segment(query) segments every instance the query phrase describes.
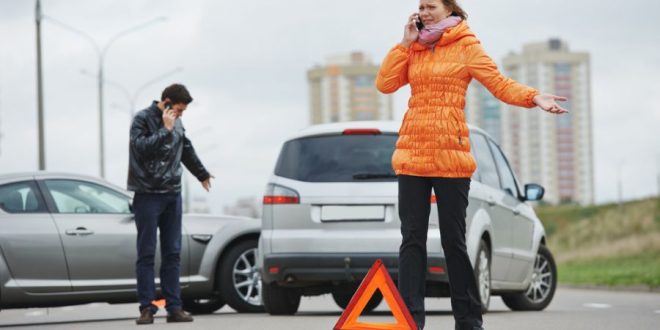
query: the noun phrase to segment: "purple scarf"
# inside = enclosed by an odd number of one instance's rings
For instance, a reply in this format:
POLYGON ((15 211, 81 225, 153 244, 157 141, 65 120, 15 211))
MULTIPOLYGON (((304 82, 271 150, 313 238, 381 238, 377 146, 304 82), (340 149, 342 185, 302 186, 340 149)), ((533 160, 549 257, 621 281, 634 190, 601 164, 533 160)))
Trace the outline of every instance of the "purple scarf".
POLYGON ((463 20, 457 16, 449 16, 436 24, 424 27, 423 29, 419 31, 419 36, 418 41, 423 45, 427 47, 432 48, 438 41, 443 33, 446 29, 454 27, 459 24, 463 20))

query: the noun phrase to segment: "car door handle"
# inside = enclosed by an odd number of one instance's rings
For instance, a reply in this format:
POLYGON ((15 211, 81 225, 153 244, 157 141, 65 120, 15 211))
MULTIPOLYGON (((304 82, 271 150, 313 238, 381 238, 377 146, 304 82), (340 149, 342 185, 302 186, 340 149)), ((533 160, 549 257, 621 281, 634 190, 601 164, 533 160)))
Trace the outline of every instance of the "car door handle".
POLYGON ((487 203, 491 206, 495 206, 496 204, 496 202, 493 197, 490 197, 487 199, 487 203))
POLYGON ((514 209, 512 210, 514 215, 517 216, 521 214, 520 210, 516 209, 514 209))
POLYGON ((90 230, 88 230, 84 227, 79 227, 75 229, 69 229, 65 231, 66 235, 73 236, 85 236, 94 234, 94 232, 90 230))

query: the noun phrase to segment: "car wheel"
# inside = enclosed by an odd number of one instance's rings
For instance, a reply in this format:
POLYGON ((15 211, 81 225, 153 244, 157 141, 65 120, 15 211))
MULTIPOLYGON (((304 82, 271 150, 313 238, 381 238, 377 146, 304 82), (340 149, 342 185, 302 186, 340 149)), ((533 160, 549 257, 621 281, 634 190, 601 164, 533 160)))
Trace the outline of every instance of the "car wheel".
POLYGON ((226 303, 219 297, 215 298, 209 299, 187 299, 183 300, 183 308, 184 310, 193 314, 210 314, 222 308, 226 303))
POLYGON ((491 273, 490 250, 487 243, 482 239, 480 242, 479 248, 477 254, 477 258, 474 271, 476 279, 480 302, 481 302, 482 313, 486 313, 489 307, 491 292, 491 273))
POLYGON ((540 245, 535 261, 531 282, 528 289, 524 292, 502 295, 503 302, 511 309, 515 311, 539 311, 545 309, 553 299, 556 288, 557 276, 557 268, 553 256, 547 247, 540 245))
POLYGON ((255 239, 249 239, 241 242, 231 247, 223 257, 219 274, 220 290, 223 298, 228 305, 240 313, 256 313, 264 311, 261 295, 262 295, 261 276, 257 269, 257 249, 258 241, 255 239))
POLYGON ((270 315, 292 315, 296 313, 299 307, 301 299, 301 295, 294 289, 280 287, 277 283, 265 284, 262 285, 262 296, 265 309, 270 315))
MULTIPOLYGON (((346 309, 354 293, 357 289, 353 291, 336 291, 332 292, 333 299, 338 306, 343 309, 346 309)), ((364 308, 364 312, 370 312, 374 310, 380 304, 383 299, 382 292, 376 291, 370 300, 364 308)))

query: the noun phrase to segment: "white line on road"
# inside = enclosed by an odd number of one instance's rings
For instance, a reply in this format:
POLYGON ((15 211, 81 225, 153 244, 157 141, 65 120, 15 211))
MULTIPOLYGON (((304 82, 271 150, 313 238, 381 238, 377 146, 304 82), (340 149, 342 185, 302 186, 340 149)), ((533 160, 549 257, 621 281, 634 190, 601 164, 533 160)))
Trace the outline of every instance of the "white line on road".
POLYGON ((584 307, 600 309, 604 309, 611 308, 612 306, 608 304, 594 303, 586 303, 582 305, 584 306, 584 307))
POLYGON ((660 310, 657 310, 653 313, 657 314, 660 314, 660 310))
POLYGON ((23 315, 30 317, 33 317, 45 315, 45 312, 43 311, 29 311, 31 312, 27 312, 23 315))

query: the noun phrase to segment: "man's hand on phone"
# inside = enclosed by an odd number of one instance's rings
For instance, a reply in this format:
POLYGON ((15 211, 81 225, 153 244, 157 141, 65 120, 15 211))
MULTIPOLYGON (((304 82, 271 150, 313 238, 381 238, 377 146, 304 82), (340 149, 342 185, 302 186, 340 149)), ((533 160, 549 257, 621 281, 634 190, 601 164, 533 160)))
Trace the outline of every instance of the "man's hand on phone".
POLYGON ((211 186, 211 179, 215 179, 215 178, 212 174, 211 176, 202 182, 201 183, 204 189, 208 192, 210 190, 211 186))
POLYGON ((177 117, 174 110, 167 108, 163 111, 163 116, 162 118, 165 128, 171 131, 173 130, 175 122, 177 117))

